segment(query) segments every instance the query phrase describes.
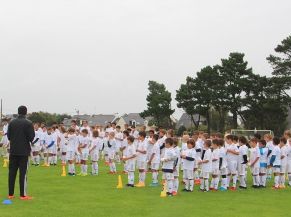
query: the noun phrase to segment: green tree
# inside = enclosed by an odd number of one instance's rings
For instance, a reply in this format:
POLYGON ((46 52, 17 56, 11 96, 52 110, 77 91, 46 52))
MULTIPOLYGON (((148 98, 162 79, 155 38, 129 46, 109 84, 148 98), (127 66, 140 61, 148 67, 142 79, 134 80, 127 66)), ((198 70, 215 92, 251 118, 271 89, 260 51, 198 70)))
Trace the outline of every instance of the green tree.
POLYGON ((225 106, 232 114, 232 128, 236 129, 238 125, 238 115, 242 115, 241 110, 244 105, 244 97, 248 89, 247 90, 250 80, 251 75, 252 77, 252 69, 248 67, 248 63, 244 59, 245 54, 241 53, 230 53, 229 58, 221 60, 221 66, 219 66, 219 74, 222 81, 224 85, 223 93, 225 106))
POLYGON ((47 112, 43 112, 39 111, 41 112, 34 112, 28 115, 28 118, 34 123, 44 123, 49 126, 54 125, 52 124, 57 124, 61 123, 64 119, 65 118, 70 118, 72 117, 66 114, 52 114, 47 112))
POLYGON ((147 109, 140 113, 141 117, 145 118, 146 117, 153 117, 153 121, 156 126, 168 127, 172 127, 172 123, 171 116, 174 112, 175 110, 171 109, 171 103, 172 99, 171 94, 168 90, 167 92, 165 85, 154 81, 149 81, 148 86, 149 93, 146 99, 147 101, 147 109))

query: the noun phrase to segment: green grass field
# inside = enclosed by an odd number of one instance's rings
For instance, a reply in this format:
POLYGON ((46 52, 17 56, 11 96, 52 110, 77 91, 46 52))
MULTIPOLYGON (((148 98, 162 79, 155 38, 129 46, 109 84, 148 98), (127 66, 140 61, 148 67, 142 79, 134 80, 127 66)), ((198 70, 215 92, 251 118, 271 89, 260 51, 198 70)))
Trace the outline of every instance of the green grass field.
MULTIPOLYGON (((271 190, 270 186, 266 189, 249 189, 245 191, 229 192, 210 192, 206 193, 200 192, 196 189, 194 193, 179 193, 179 196, 168 198, 160 198, 161 187, 153 188, 148 187, 141 189, 116 189, 117 179, 117 175, 107 175, 107 169, 102 163, 100 170, 100 176, 76 177, 61 177, 61 166, 48 168, 36 167, 31 166, 29 171, 28 190, 30 195, 35 199, 31 201, 20 201, 18 198, 13 200, 13 205, 0 205, 0 217, 27 217, 50 216, 54 217, 63 216, 81 216, 85 217, 89 216, 108 217, 171 217, 189 217, 193 216, 204 217, 210 216, 217 217, 247 217, 245 216, 265 217, 269 216, 284 217, 291 216, 290 206, 291 198, 291 189, 276 191, 271 190)), ((0 171, 0 193, 1 203, 7 195, 7 168, 2 168, 3 159, 0 159, 1 164, 0 171)), ((126 183, 128 177, 123 175, 123 182, 126 183)), ((17 184, 15 189, 18 196, 19 189, 17 184)), ((150 173, 147 177, 149 184, 150 173)))

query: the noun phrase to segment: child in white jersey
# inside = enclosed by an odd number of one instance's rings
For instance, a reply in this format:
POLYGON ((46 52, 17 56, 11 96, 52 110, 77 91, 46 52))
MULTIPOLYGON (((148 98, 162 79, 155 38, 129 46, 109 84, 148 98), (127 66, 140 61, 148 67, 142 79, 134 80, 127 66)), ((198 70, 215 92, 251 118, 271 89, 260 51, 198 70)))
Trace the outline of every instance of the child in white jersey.
POLYGON ((173 196, 173 192, 174 172, 175 162, 178 156, 177 156, 175 151, 173 147, 173 144, 174 142, 172 138, 167 138, 165 141, 165 150, 164 155, 161 159, 162 164, 163 178, 167 187, 167 195, 169 196, 173 196))
POLYGON ((211 156, 212 164, 212 178, 210 186, 210 190, 215 191, 219 190, 218 189, 219 181, 219 177, 220 173, 219 168, 220 152, 219 147, 219 141, 218 139, 214 139, 212 142, 212 158, 211 156))
POLYGON ((257 146, 258 141, 256 138, 252 138, 250 141, 250 147, 251 145, 250 154, 250 160, 249 164, 251 171, 253 179, 253 188, 259 188, 260 182, 259 171, 260 173, 260 153, 258 145, 257 146))
POLYGON ((136 149, 134 145, 135 138, 133 136, 129 136, 125 139, 127 139, 127 146, 124 152, 123 153, 122 161, 125 161, 127 166, 128 178, 128 182, 127 186, 130 187, 134 187, 134 176, 136 160, 137 152, 136 154, 136 149))
POLYGON ((140 132, 139 135, 136 151, 137 153, 137 167, 139 171, 139 182, 134 186, 139 187, 145 187, 146 172, 147 164, 146 160, 147 158, 147 148, 146 133, 144 132, 140 132))
POLYGON ((67 148, 66 141, 67 143, 66 139, 67 135, 66 134, 66 129, 63 127, 61 127, 60 130, 60 136, 59 134, 60 144, 59 142, 60 146, 60 150, 61 156, 62 165, 65 165, 66 163, 66 156, 67 148))
POLYGON ((210 147, 211 147, 211 140, 206 140, 204 143, 204 149, 205 151, 203 155, 199 164, 202 165, 201 175, 200 188, 201 191, 208 192, 209 190, 209 180, 210 174, 212 171, 212 164, 211 159, 212 161, 212 155, 210 147))
POLYGON ((181 154, 181 158, 183 159, 183 165, 182 163, 183 171, 183 179, 185 183, 185 187, 183 190, 183 191, 188 192, 193 192, 194 186, 194 171, 196 154, 195 145, 195 141, 191 139, 187 141, 187 149, 184 149, 181 154))
POLYGON ((32 157, 33 165, 38 166, 39 166, 40 162, 40 157, 39 153, 41 149, 41 143, 40 136, 41 136, 39 132, 39 124, 36 123, 35 125, 34 123, 35 137, 31 145, 32 147, 32 157))
MULTIPOLYGON (((123 142, 122 142, 120 150, 121 150, 122 156, 124 156, 126 150, 128 145, 127 138, 130 136, 128 131, 126 130, 124 131, 123 132, 123 142)), ((127 174, 127 162, 125 161, 123 161, 123 165, 124 163, 123 168, 124 168, 122 173, 125 174, 127 174)))
POLYGON ((47 133, 45 137, 45 145, 46 151, 45 158, 45 162, 44 166, 49 167, 51 164, 52 166, 52 159, 54 150, 55 148, 53 147, 57 145, 56 144, 55 137, 53 133, 53 129, 51 128, 47 128, 47 133))
POLYGON ((281 159, 281 150, 279 146, 280 142, 280 139, 276 137, 274 137, 273 140, 273 144, 274 146, 272 151, 272 155, 270 161, 270 165, 272 168, 274 175, 274 185, 272 189, 274 190, 278 190, 279 188, 280 181, 280 177, 281 159))
POLYGON ((228 186, 230 186, 230 181, 232 176, 233 183, 232 187, 230 189, 231 191, 235 191, 236 190, 237 178, 237 164, 238 160, 239 152, 237 145, 233 142, 233 135, 227 135, 226 138, 226 150, 227 158, 228 176, 228 186))
POLYGON ((224 146, 225 143, 223 139, 219 139, 219 167, 221 178, 221 187, 218 189, 221 191, 227 191, 227 165, 226 152, 226 148, 224 146))
MULTIPOLYGON (((173 190, 173 196, 176 196, 178 191, 179 185, 179 176, 181 161, 181 156, 180 158, 181 153, 181 149, 178 145, 178 139, 174 137, 173 140, 173 146, 177 156, 178 156, 175 163, 174 171, 174 175, 173 190)), ((193 169, 194 171, 194 168, 193 169)))
POLYGON ((245 189, 247 188, 246 181, 246 168, 248 161, 248 154, 247 139, 243 136, 239 138, 239 146, 240 144, 239 151, 239 162, 238 169, 240 180, 239 178, 240 184, 239 188, 241 189, 245 189))
POLYGON ((106 142, 105 147, 107 147, 108 153, 109 165, 110 169, 109 174, 116 174, 117 171, 116 170, 115 158, 116 152, 116 147, 115 132, 111 131, 109 134, 108 140, 106 142))
POLYGON ((83 128, 81 132, 81 137, 79 139, 79 152, 81 156, 81 171, 78 175, 82 176, 86 176, 88 175, 87 171, 88 169, 87 163, 89 155, 89 150, 90 142, 89 133, 87 129, 85 128, 83 128))
POLYGON ((68 131, 66 146, 67 146, 66 158, 68 162, 68 175, 71 176, 75 176, 76 172, 75 171, 75 166, 74 162, 75 158, 75 154, 78 146, 78 139, 75 133, 75 129, 74 128, 70 128, 68 131))
POLYGON ((98 130, 94 130, 93 129, 91 142, 89 148, 89 153, 91 158, 92 164, 92 170, 91 175, 98 175, 99 171, 98 163, 99 159, 99 155, 101 150, 103 146, 103 142, 101 138, 99 136, 99 132, 98 130))
POLYGON ((281 161, 280 176, 279 188, 282 189, 286 188, 285 187, 285 180, 287 168, 287 153, 288 155, 287 141, 285 137, 282 137, 280 140, 281 157, 281 161))
POLYGON ((120 149, 122 145, 124 137, 123 139, 123 132, 121 132, 121 128, 120 126, 116 126, 115 138, 116 142, 116 154, 115 158, 117 163, 119 164, 120 162, 120 149))
POLYGON ((260 186, 261 188, 265 188, 266 186, 267 175, 268 157, 268 148, 266 148, 266 142, 265 140, 261 140, 259 141, 260 159, 260 186))
POLYGON ((267 178, 269 181, 272 177, 272 167, 270 165, 270 160, 272 156, 272 152, 274 147, 273 142, 273 136, 269 134, 265 134, 267 135, 264 135, 264 139, 266 142, 266 147, 268 150, 268 155, 267 153, 268 160, 267 164, 268 164, 267 174, 267 178))
POLYGON ((158 173, 160 165, 160 146, 158 142, 159 137, 156 133, 152 138, 152 143, 154 143, 153 147, 151 151, 152 152, 148 162, 148 164, 152 171, 152 182, 150 185, 151 187, 155 187, 158 186, 158 173))

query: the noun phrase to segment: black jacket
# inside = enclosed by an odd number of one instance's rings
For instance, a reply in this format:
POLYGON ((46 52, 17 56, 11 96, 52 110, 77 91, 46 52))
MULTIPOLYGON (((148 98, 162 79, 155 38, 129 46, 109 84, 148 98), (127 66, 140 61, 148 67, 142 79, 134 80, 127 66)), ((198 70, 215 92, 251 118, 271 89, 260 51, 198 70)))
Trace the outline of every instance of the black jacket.
POLYGON ((7 136, 10 142, 10 154, 12 155, 25 156, 29 156, 31 151, 31 147, 30 144, 33 140, 35 136, 35 134, 33 126, 31 121, 27 120, 25 116, 21 115, 19 115, 17 119, 12 120, 9 125, 8 128, 7 136))

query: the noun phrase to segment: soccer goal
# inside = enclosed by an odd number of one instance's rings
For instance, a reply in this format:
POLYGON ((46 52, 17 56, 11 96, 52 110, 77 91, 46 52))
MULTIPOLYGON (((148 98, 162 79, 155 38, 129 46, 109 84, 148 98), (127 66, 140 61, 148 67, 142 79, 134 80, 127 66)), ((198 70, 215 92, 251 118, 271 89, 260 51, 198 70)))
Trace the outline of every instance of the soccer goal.
POLYGON ((248 139, 253 138, 255 134, 260 134, 263 139, 264 134, 269 134, 273 136, 274 135, 273 131, 269 130, 256 130, 258 129, 250 130, 246 130, 236 129, 232 129, 231 132, 232 135, 240 136, 244 136, 248 138, 248 139))

